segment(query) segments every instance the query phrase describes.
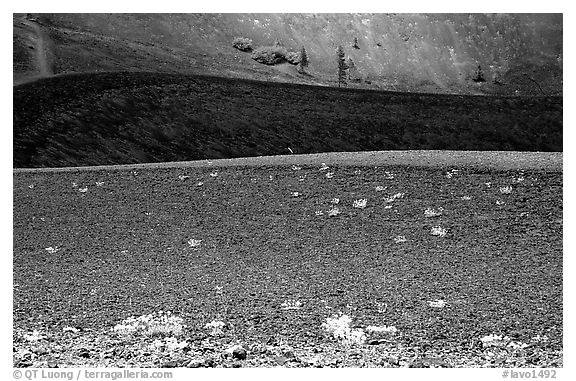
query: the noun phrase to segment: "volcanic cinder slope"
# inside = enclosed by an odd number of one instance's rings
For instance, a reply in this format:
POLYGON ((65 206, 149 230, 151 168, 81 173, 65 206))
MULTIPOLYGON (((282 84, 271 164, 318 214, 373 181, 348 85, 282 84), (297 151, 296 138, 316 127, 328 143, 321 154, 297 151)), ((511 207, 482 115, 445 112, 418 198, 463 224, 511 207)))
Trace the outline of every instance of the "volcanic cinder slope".
POLYGON ((35 50, 42 44, 49 61, 49 68, 54 74, 102 71, 156 71, 187 74, 198 73, 284 82, 335 85, 335 49, 340 44, 357 67, 359 80, 350 86, 402 91, 483 94, 558 95, 562 90, 562 42, 563 22, 561 14, 241 14, 50 14, 32 15, 14 14, 14 75, 16 84, 41 75, 35 50), (297 53, 304 45, 310 58, 309 75, 301 75, 290 63, 268 66, 255 62, 251 56, 232 47, 234 37, 251 38, 254 48, 278 43, 297 53), (474 81, 479 65, 486 82, 474 81), (354 38, 359 43, 354 47, 354 38))

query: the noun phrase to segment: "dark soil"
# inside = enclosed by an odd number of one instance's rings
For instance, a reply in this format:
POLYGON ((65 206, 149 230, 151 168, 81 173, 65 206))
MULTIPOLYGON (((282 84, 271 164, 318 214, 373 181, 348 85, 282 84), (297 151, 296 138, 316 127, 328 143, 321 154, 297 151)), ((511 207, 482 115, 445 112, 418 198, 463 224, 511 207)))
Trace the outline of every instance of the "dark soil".
POLYGON ((103 73, 59 76, 14 87, 13 167, 59 167, 162 162, 288 154, 290 148, 294 153, 347 152, 393 150, 423 150, 562 151, 562 97, 494 97, 398 93, 273 83, 211 77, 147 73, 103 73))
POLYGON ((14 173, 14 350, 31 347, 22 335, 35 329, 50 336, 42 342, 48 352, 14 360, 16 366, 47 366, 49 360, 64 366, 160 366, 164 361, 214 358, 215 366, 230 366, 232 360, 218 357, 222 349, 236 342, 247 346, 247 361, 233 360, 243 366, 310 366, 305 356, 322 355, 323 366, 419 366, 422 359, 440 359, 450 366, 562 367, 562 230, 562 170, 531 169, 497 170, 492 168, 383 166, 335 166, 320 172, 320 162, 294 170, 287 166, 166 168, 14 173), (144 315, 161 310, 183 317, 188 326, 184 337, 193 344, 190 352, 147 357, 137 347, 145 339, 122 340, 109 331, 126 317, 144 315), (320 327, 326 318, 341 312, 353 318, 353 327, 392 325, 399 330, 391 341, 375 346, 365 345, 344 349, 320 327), (490 334, 505 335, 530 347, 514 352, 509 348, 491 356, 479 339, 490 334), (227 323, 224 336, 216 341, 207 334, 205 324, 217 318, 227 323), (280 364, 273 349, 288 344, 300 359, 280 364), (301 301, 302 309, 286 311, 280 305, 287 300, 301 301), (326 213, 336 196, 342 214, 331 217, 326 213), (443 208, 442 216, 427 218, 423 213, 426 208, 443 208), (429 234, 434 225, 449 229, 446 238, 429 234), (431 308, 427 302, 440 298, 448 304, 443 308, 431 308), (351 206, 356 199, 368 199, 365 210, 351 206), (63 333, 66 326, 83 328, 79 334, 63 333), (89 355, 77 356, 79 346, 88 346, 89 355), (402 192, 405 196, 388 203, 386 197, 402 192), (187 244, 190 239, 203 240, 197 249, 187 244), (502 194, 499 187, 512 186, 511 194, 502 194), (118 348, 117 355, 104 356, 110 348, 118 348), (404 235, 407 242, 394 243, 397 235, 404 235), (49 254, 48 246, 60 249, 49 254), (548 340, 535 342, 537 335, 548 340))

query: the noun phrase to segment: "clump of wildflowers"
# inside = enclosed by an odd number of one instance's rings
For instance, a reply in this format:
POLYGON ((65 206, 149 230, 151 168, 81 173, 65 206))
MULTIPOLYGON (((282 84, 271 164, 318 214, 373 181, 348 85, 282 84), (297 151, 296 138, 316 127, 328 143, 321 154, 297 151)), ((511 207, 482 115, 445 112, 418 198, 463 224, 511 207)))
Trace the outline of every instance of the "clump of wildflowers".
POLYGON ((404 193, 397 193, 387 198, 385 198, 385 201, 389 203, 395 201, 396 199, 400 199, 404 197, 404 193))
POLYGON ((281 304, 282 309, 287 310, 297 310, 302 308, 302 304, 300 301, 292 300, 287 300, 281 304))
POLYGON ((202 240, 193 239, 189 239, 188 242, 189 246, 193 248, 197 248, 200 247, 202 240))
POLYGON ((366 331, 370 332, 381 333, 386 333, 393 334, 397 332, 398 331, 396 327, 392 326, 381 326, 383 327, 377 326, 368 326, 367 328, 366 326, 366 331))
POLYGON ((445 307, 446 303, 444 300, 437 299, 433 301, 428 301, 428 305, 431 307, 436 308, 441 308, 445 307))
POLYGON ((177 338, 173 337, 165 337, 164 340, 155 339, 150 346, 150 349, 154 350, 163 351, 167 351, 171 352, 179 350, 183 350, 189 347, 189 343, 185 340, 179 342, 177 338))
POLYGON ((331 216, 329 217, 336 216, 341 213, 340 209, 336 207, 334 207, 329 210, 328 211, 328 215, 331 216))
POLYGON ((529 346, 528 344, 519 342, 515 342, 511 340, 508 336, 497 335, 488 335, 481 338, 480 339, 484 348, 495 347, 509 347, 513 349, 523 349, 529 346))
POLYGON ((326 318, 326 322, 322 324, 322 328, 329 332, 336 339, 344 343, 349 344, 362 344, 366 339, 366 335, 362 329, 353 329, 349 326, 352 320, 349 316, 345 315, 337 316, 331 318, 326 318))
POLYGON ((432 208, 427 208, 424 212, 425 216, 428 217, 436 217, 442 215, 444 209, 441 207, 440 206, 437 210, 432 208))
POLYGON ((169 312, 158 311, 160 312, 141 316, 137 318, 132 316, 116 325, 113 329, 116 332, 129 335, 135 335, 139 334, 152 337, 155 336, 173 336, 177 337, 182 335, 185 326, 182 318, 173 315, 169 312))
POLYGON ((406 237, 401 235, 394 237, 394 242, 397 243, 403 243, 407 241, 406 237))
POLYGON ((442 237, 445 237, 447 234, 447 229, 438 226, 431 228, 431 235, 442 237))
POLYGON ((225 323, 221 321, 217 321, 215 320, 205 325, 205 328, 211 329, 210 335, 215 336, 221 335, 224 333, 223 330, 225 323))

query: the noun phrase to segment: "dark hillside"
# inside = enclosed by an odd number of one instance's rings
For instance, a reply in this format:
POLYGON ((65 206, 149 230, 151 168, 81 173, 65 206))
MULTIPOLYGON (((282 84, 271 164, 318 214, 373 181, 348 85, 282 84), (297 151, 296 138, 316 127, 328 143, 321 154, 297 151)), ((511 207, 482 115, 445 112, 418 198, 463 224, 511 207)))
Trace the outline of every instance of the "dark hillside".
POLYGON ((14 167, 54 167, 157 162, 283 154, 289 153, 288 146, 296 153, 424 149, 529 151, 562 151, 562 97, 495 97, 397 93, 251 81, 225 78, 127 72, 57 76, 14 87, 14 167))

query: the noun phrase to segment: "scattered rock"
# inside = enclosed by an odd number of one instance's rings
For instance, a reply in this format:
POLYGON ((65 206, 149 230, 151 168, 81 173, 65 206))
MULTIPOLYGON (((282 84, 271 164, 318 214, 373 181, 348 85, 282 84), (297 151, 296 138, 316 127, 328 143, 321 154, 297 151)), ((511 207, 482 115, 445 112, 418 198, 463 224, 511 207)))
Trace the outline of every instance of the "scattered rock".
POLYGON ((385 357, 384 361, 390 364, 395 366, 399 366, 400 364, 398 357, 390 356, 386 358, 385 357))
POLYGON ((449 368, 452 367, 447 363, 441 359, 437 358, 422 358, 424 359, 420 359, 416 360, 409 364, 409 368, 432 368, 436 367, 449 368))
POLYGON ((78 351, 78 356, 84 358, 89 358, 90 356, 90 351, 88 349, 84 348, 80 348, 78 351))
POLYGON ((36 355, 41 356, 48 354, 49 352, 46 348, 42 347, 37 347, 39 348, 35 348, 33 351, 36 355))
POLYGON ((199 368, 204 366, 204 362, 201 360, 192 360, 187 364, 187 368, 199 368))
POLYGON ((50 368, 58 368, 58 365, 56 361, 52 360, 48 360, 47 363, 47 367, 50 368))
POLYGON ((233 363, 232 366, 234 368, 240 368, 243 366, 239 363, 233 363))
POLYGON ((408 367, 411 368, 427 368, 430 366, 426 366, 423 362, 422 360, 415 360, 410 363, 408 367))
POLYGON ((284 351, 283 355, 288 359, 295 359, 296 356, 295 355, 291 350, 288 350, 284 351))
POLYGON ((215 367, 215 363, 213 359, 209 358, 204 361, 204 366, 208 368, 213 368, 215 367))
POLYGON ((164 368, 174 368, 178 367, 178 362, 173 360, 172 361, 168 361, 160 365, 162 366, 159 367, 164 368))
POLYGON ((214 352, 215 350, 215 348, 211 346, 203 346, 201 350, 203 353, 208 352, 214 352))
POLYGON ((351 352, 348 357, 352 359, 358 359, 362 357, 362 355, 360 353, 356 352, 351 352))
POLYGON ((208 338, 208 336, 203 334, 196 334, 198 335, 194 335, 189 338, 192 341, 198 341, 200 342, 208 338))
POLYGON ((190 362, 189 359, 183 358, 179 358, 181 359, 176 360, 178 365, 177 367, 179 368, 183 368, 187 366, 189 363, 190 362))
POLYGON ((245 349, 240 347, 241 348, 235 348, 232 354, 232 357, 237 359, 244 360, 246 359, 247 355, 247 353, 245 349))
POLYGON ((277 356, 274 358, 277 363, 282 366, 287 362, 287 358, 286 358, 283 356, 277 356))

